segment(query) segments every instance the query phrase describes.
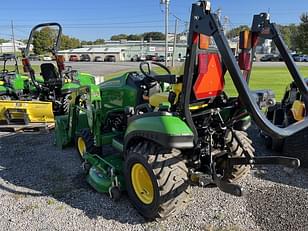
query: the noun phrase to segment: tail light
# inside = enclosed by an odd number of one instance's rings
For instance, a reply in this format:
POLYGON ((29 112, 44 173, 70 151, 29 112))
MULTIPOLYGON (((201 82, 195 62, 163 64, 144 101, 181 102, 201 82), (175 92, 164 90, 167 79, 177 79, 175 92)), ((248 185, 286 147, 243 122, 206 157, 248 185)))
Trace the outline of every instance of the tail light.
POLYGON ((208 36, 201 34, 200 33, 199 42, 199 48, 202 49, 208 49, 209 47, 210 42, 210 38, 208 36))

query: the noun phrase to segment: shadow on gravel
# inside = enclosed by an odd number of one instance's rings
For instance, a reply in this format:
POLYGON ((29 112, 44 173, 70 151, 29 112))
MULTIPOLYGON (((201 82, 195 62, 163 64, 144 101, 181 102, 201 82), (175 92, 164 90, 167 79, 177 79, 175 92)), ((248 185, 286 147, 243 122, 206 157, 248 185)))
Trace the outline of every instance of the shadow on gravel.
MULTIPOLYGON (((275 182, 287 185, 294 186, 299 188, 308 189, 308 168, 291 169, 281 166, 255 166, 255 170, 253 174, 255 177, 275 182)), ((258 130, 254 125, 248 132, 253 141, 253 145, 256 150, 255 156, 263 156, 272 155, 276 156, 281 155, 281 153, 275 152, 266 148, 264 142, 263 138, 260 137, 258 130)))
POLYGON ((33 197, 39 197, 50 196, 74 208, 81 210, 85 215, 91 219, 101 217, 108 219, 115 220, 122 223, 137 224, 146 222, 136 211, 129 202, 125 194, 120 201, 116 202, 110 199, 108 195, 98 193, 91 188, 86 182, 80 166, 80 161, 74 149, 70 148, 62 150, 57 149, 53 144, 54 140, 53 132, 50 134, 19 134, 12 136, 0 137, 0 190, 1 194, 9 194, 33 197))

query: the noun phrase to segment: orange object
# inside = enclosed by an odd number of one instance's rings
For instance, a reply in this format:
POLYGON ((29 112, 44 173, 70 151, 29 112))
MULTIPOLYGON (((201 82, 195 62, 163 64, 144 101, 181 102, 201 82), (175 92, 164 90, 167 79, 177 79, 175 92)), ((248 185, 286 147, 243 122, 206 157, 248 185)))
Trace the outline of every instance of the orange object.
POLYGON ((199 49, 208 49, 209 47, 210 40, 208 36, 201 34, 200 33, 199 40, 199 49))
POLYGON ((30 72, 30 62, 28 58, 23 58, 22 61, 23 67, 23 71, 26 73, 30 72))
POLYGON ((65 67, 64 63, 65 59, 63 55, 57 55, 56 57, 56 61, 59 69, 61 70, 59 71, 63 71, 65 68, 65 67))
POLYGON ((239 48, 242 49, 250 49, 252 45, 252 35, 251 31, 247 30, 245 30, 240 32, 240 37, 239 48))
POLYGON ((224 88, 224 79, 222 73, 222 66, 220 60, 219 54, 215 53, 211 53, 207 54, 198 54, 198 76, 193 88, 196 99, 199 100, 207 98, 215 97, 221 94, 224 88))

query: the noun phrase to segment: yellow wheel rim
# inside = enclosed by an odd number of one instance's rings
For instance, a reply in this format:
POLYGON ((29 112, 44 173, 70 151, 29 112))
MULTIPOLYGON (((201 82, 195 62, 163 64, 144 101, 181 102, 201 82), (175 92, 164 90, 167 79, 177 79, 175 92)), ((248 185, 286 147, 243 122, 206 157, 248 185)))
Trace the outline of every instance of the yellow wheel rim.
POLYGON ((133 165, 131 172, 131 178, 133 187, 136 194, 140 201, 145 204, 150 204, 153 202, 154 198, 154 188, 149 174, 145 167, 141 164, 137 163, 133 165))
POLYGON ((78 137, 77 143, 78 149, 79 154, 83 157, 84 153, 85 155, 86 149, 86 145, 84 139, 82 137, 78 137))

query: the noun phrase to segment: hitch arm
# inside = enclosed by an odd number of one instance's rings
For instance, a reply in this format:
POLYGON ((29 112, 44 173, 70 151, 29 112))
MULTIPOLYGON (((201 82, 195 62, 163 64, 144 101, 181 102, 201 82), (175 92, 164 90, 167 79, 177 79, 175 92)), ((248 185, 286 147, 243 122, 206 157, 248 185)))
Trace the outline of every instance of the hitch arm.
POLYGON ((251 158, 239 157, 228 158, 228 164, 232 169, 232 166, 237 165, 281 165, 292 168, 298 168, 300 165, 300 160, 296 158, 287 157, 279 156, 262 156, 260 157, 255 157, 251 158))

